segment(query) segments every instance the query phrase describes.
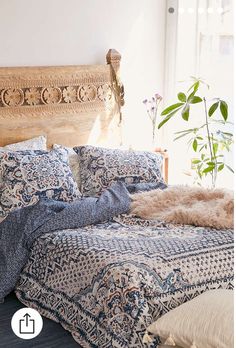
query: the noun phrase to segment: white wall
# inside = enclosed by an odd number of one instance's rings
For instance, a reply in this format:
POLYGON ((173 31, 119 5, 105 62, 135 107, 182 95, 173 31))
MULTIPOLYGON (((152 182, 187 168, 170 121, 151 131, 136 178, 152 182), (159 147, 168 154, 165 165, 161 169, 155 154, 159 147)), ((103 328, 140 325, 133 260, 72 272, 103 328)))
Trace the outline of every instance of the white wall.
POLYGON ((0 66, 49 65, 84 64, 104 63, 106 51, 110 48, 116 48, 122 55, 122 78, 125 86, 126 98, 126 105, 124 111, 126 118, 128 143, 140 143, 140 146, 145 146, 145 135, 150 129, 148 119, 141 101, 157 92, 163 93, 164 65, 165 17, 166 0, 32 0, 0 0, 0 30, 1 34, 0 49, 0 66))

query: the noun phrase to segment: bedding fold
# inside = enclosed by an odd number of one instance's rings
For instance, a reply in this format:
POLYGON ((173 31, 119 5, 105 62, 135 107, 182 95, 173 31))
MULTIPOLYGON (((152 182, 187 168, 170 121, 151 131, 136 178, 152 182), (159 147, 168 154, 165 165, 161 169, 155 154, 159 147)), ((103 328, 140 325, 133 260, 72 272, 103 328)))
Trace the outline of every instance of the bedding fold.
POLYGON ((130 205, 130 196, 128 191, 123 183, 117 182, 103 192, 99 198, 88 197, 80 199, 72 203, 51 200, 47 199, 41 200, 35 205, 18 210, 10 214, 0 225, 0 301, 2 301, 7 294, 12 291, 19 277, 21 271, 28 259, 31 246, 36 239, 43 234, 63 229, 72 229, 94 224, 108 220, 117 215, 128 212, 130 205))

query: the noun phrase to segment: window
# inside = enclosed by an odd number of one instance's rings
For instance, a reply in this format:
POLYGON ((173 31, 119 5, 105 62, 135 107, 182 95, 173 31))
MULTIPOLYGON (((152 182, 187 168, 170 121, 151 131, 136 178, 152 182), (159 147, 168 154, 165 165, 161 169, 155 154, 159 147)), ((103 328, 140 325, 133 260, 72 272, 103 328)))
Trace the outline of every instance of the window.
MULTIPOLYGON (((167 12, 166 59, 166 75, 165 104, 168 105, 175 101, 176 92, 184 90, 189 83, 189 76, 203 77, 210 86, 210 90, 206 92, 208 98, 219 97, 226 100, 229 105, 229 114, 233 122, 233 10, 233 4, 232 0, 168 0, 167 12), (168 11, 169 7, 173 7, 176 11, 172 12, 168 11)), ((190 151, 186 152, 186 141, 178 142, 173 143, 174 132, 182 129, 189 128, 189 123, 184 124, 180 117, 176 121, 169 124, 163 132, 163 142, 170 152, 170 182, 177 183, 193 183, 191 168, 191 159, 194 154, 190 151)), ((218 185, 232 188, 233 182, 233 175, 225 170, 219 177, 218 185)), ((196 107, 196 114, 194 118, 197 125, 202 111, 196 107)), ((232 164, 232 154, 230 154, 226 160, 232 164)))

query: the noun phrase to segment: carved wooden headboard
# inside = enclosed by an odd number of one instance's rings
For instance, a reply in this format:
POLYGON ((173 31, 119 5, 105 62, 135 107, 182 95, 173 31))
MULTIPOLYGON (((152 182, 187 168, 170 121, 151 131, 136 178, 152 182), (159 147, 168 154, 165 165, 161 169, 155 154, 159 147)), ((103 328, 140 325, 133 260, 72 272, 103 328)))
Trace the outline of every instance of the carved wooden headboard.
POLYGON ((123 94, 123 87, 120 81, 119 71, 121 56, 116 50, 109 50, 106 57, 107 64, 99 65, 40 67, 28 67, 0 68, 0 146, 28 139, 40 135, 47 136, 49 147, 55 143, 71 146, 83 144, 117 145, 121 143, 121 107, 124 103, 123 94))

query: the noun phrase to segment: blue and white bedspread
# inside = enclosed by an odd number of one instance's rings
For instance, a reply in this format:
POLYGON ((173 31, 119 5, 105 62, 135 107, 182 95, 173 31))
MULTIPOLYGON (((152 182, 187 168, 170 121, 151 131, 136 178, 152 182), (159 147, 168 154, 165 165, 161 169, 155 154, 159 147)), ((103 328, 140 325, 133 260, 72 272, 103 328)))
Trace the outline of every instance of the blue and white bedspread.
MULTIPOLYGON (((171 309, 209 289, 222 288, 232 289, 233 273, 233 231, 179 225, 179 226, 138 219, 127 215, 122 215, 108 223, 72 230, 65 230, 43 235, 34 242, 29 259, 22 272, 16 288, 16 294, 23 303, 38 310, 43 315, 61 323, 64 328, 70 331, 81 347, 105 348, 148 347, 141 342, 147 326, 159 317, 171 309)), ((157 348, 157 340, 148 346, 157 348)))

